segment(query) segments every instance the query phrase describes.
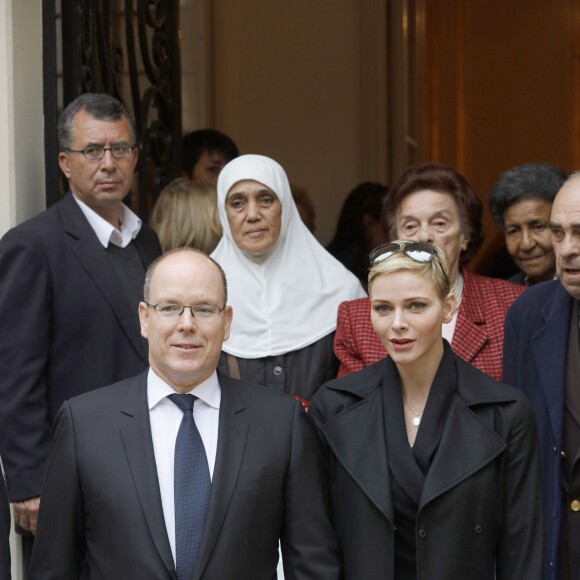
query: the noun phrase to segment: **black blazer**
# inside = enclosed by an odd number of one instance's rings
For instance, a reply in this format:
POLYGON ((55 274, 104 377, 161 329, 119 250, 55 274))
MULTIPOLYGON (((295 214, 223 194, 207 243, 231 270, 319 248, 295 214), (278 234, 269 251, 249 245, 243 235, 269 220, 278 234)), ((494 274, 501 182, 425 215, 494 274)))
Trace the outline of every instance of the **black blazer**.
MULTIPOLYGON (((163 514, 150 427, 145 373, 107 388, 97 390, 65 402, 55 422, 53 440, 42 498, 30 574, 31 579, 76 579, 83 555, 89 559, 90 579, 175 579, 176 575, 163 514)), ((281 537, 286 579, 291 580, 338 579, 340 575, 337 543, 329 520, 319 446, 314 428, 299 402, 274 390, 245 383, 220 374, 221 398, 217 452, 206 528, 194 580, 270 580, 274 579, 278 556, 278 542, 281 537)))
POLYGON ((505 323, 503 373, 503 380, 523 392, 530 399, 535 412, 539 432, 544 496, 545 580, 557 580, 560 576, 558 569, 562 504, 561 457, 563 434, 569 330, 573 304, 573 299, 558 279, 536 285, 526 290, 514 303, 508 311, 505 323))
MULTIPOLYGON (((71 397, 137 374, 147 367, 147 349, 145 340, 140 336, 138 313, 130 310, 119 280, 114 271, 109 257, 70 192, 61 202, 7 232, 0 242, 0 452, 4 464, 10 501, 19 501, 40 495, 43 474, 50 441, 50 426, 63 401, 71 397)), ((156 234, 144 225, 134 242, 146 267, 161 251, 156 234)))
MULTIPOLYGON (((535 423, 530 405, 522 394, 505 385, 499 384, 459 358, 446 347, 445 356, 455 359, 458 383, 443 429, 439 445, 427 474, 420 501, 416 524, 418 578, 433 580, 469 579, 474 580, 540 580, 542 576, 542 525, 539 463, 535 423)), ((389 357, 360 371, 325 384, 312 399, 309 411, 328 450, 332 516, 342 549, 345 580, 393 580, 395 525, 389 474, 383 407, 383 383, 387 365, 394 364, 389 357)))

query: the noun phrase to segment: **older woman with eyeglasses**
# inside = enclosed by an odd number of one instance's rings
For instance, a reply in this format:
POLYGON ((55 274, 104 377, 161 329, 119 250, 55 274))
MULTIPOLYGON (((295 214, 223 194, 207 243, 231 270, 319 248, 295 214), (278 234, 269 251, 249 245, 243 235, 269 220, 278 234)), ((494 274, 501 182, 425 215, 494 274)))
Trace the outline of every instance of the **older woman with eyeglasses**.
MULTIPOLYGON (((398 237, 420 242, 435 243, 444 250, 449 266, 451 289, 457 300, 455 316, 443 325, 443 337, 449 341, 455 353, 499 382, 502 372, 503 332, 506 311, 524 288, 505 281, 477 275, 467 270, 466 265, 480 248, 483 240, 482 223, 482 205, 464 176, 452 168, 438 163, 429 162, 415 165, 406 170, 390 190, 383 213, 383 223, 390 239, 398 237)), ((363 368, 386 356, 386 351, 372 330, 370 316, 370 306, 368 298, 342 303, 338 312, 338 321, 334 347, 340 362, 339 377, 363 368)))
POLYGON ((322 383, 336 376, 338 364, 333 352, 333 341, 338 305, 343 301, 366 295, 359 281, 321 246, 303 223, 293 199, 286 173, 276 161, 262 155, 243 155, 227 164, 218 178, 218 210, 224 234, 212 256, 225 270, 228 281, 230 301, 234 311, 230 339, 224 343, 220 370, 248 381, 277 389, 307 401, 322 383))
POLYGON ((457 299, 450 291, 450 276, 443 251, 429 243, 398 241, 380 246, 372 252, 369 285, 372 327, 389 356, 360 371, 324 384, 311 400, 310 413, 327 448, 331 511, 342 551, 345 580, 442 580, 466 578, 473 580, 542 579, 542 513, 538 448, 534 414, 525 396, 509 386, 500 384, 460 359, 442 337, 442 325, 453 320, 457 299))

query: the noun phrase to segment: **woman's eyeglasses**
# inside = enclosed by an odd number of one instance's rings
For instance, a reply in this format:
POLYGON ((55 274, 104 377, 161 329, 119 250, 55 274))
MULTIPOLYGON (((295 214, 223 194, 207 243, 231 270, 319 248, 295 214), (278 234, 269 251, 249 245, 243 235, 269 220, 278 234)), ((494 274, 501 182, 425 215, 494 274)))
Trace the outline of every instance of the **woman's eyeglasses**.
POLYGON ((369 253, 369 258, 371 266, 389 258, 398 253, 402 252, 415 262, 424 263, 430 262, 437 255, 437 251, 431 244, 411 241, 403 242, 391 242, 379 245, 369 253))

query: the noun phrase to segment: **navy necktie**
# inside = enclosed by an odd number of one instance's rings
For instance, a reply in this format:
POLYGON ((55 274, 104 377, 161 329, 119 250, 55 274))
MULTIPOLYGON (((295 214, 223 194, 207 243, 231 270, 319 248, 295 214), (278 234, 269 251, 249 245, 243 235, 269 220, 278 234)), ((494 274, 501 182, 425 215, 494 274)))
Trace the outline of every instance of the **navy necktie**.
POLYGON ((206 518, 210 498, 211 482, 207 458, 202 440, 193 417, 193 405, 197 397, 189 394, 173 394, 168 397, 183 411, 183 416, 176 439, 174 465, 174 495, 176 562, 177 576, 179 580, 192 580, 197 558, 203 537, 206 518))

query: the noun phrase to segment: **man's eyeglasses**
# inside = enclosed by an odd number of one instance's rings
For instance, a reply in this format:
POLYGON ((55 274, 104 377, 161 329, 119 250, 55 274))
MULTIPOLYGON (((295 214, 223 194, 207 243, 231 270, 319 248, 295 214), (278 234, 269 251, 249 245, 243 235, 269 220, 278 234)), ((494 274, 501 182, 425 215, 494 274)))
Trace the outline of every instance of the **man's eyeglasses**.
POLYGON ((368 257, 372 265, 387 259, 402 251, 406 256, 415 261, 421 263, 425 263, 429 262, 437 255, 437 251, 431 244, 411 241, 403 242, 391 242, 380 245, 372 250, 368 257))
POLYGON ((150 304, 145 302, 146 305, 154 309, 157 315, 167 318, 175 318, 182 315, 187 307, 189 308, 191 313, 194 318, 202 320, 209 320, 217 318, 225 308, 220 308, 216 306, 208 305, 198 305, 192 306, 170 303, 166 303, 150 304))
POLYGON ((115 158, 125 158, 130 156, 137 147, 125 144, 116 144, 111 147, 104 147, 96 145, 90 145, 81 150, 77 150, 69 148, 63 149, 68 152, 80 153, 84 155, 85 158, 92 161, 95 160, 101 160, 104 156, 106 151, 110 151, 112 156, 115 158))

